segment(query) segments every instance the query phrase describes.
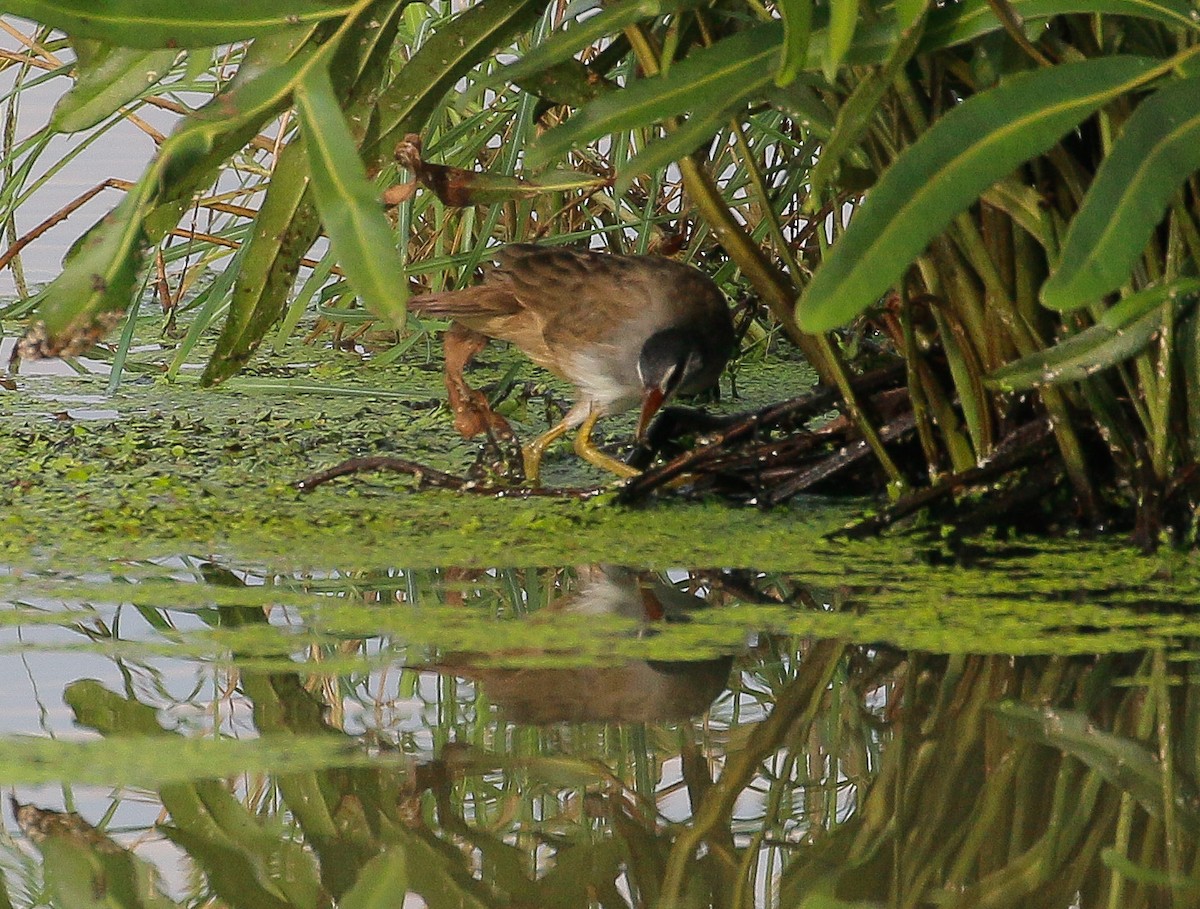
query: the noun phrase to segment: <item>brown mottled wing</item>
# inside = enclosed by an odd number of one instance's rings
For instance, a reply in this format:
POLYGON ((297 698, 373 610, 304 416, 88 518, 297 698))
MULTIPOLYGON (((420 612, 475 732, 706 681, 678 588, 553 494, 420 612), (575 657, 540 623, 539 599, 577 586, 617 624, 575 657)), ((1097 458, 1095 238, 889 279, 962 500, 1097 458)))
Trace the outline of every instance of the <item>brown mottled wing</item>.
POLYGON ((727 304, 710 280, 696 269, 669 259, 646 256, 625 256, 564 247, 541 247, 523 244, 505 248, 498 257, 499 264, 487 281, 502 281, 522 304, 544 314, 547 340, 552 343, 563 340, 564 335, 591 344, 620 339, 624 331, 650 324, 655 330, 689 322, 690 318, 727 310, 727 304))
POLYGON ((485 279, 486 283, 502 283, 525 309, 536 312, 545 343, 551 348, 603 345, 613 338, 615 327, 622 323, 625 307, 646 290, 633 274, 630 265, 635 259, 566 247, 542 247, 520 243, 502 250, 494 271, 485 279))
POLYGON ((648 332, 685 321, 692 307, 673 308, 681 298, 695 304, 712 296, 712 305, 725 308, 725 302, 706 279, 693 269, 667 259, 620 256, 572 248, 517 244, 497 250, 494 265, 486 271, 481 285, 468 289, 413 298, 408 305, 416 313, 451 318, 487 336, 516 343, 532 360, 562 376, 569 372, 565 358, 585 349, 593 356, 628 345, 633 348, 629 368, 635 368, 637 352, 648 332))

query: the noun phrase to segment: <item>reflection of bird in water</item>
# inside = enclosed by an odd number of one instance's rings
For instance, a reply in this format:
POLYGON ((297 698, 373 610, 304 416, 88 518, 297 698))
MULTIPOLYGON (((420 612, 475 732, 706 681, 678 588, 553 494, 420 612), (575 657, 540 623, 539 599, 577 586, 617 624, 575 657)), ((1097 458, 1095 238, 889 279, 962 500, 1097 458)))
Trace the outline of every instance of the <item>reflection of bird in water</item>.
MULTIPOLYGON (((732 664, 732 656, 696 661, 658 661, 632 660, 622 666, 508 669, 474 665, 469 654, 454 654, 444 661, 445 672, 477 681, 505 718, 518 723, 545 724, 564 722, 657 722, 688 719, 705 711, 726 686, 732 664)), ((703 600, 663 582, 652 573, 605 565, 580 568, 578 589, 552 603, 547 609, 589 615, 618 615, 648 623, 686 619, 686 613, 705 606, 703 600)))
POLYGON ((626 477, 639 471, 599 451, 589 439, 595 423, 602 415, 621 412, 640 401, 639 441, 657 410, 677 393, 695 393, 714 385, 734 349, 734 330, 727 303, 713 282, 697 269, 662 257, 612 255, 580 249, 519 244, 501 248, 479 286, 411 298, 409 308, 419 314, 452 319, 455 325, 446 337, 446 383, 457 429, 466 437, 485 431, 511 440, 508 424, 490 410, 483 395, 466 385, 461 371, 491 338, 512 342, 537 364, 576 385, 576 402, 561 422, 523 449, 524 469, 528 481, 536 483, 543 453, 554 440, 580 426, 574 450, 592 464, 626 477))

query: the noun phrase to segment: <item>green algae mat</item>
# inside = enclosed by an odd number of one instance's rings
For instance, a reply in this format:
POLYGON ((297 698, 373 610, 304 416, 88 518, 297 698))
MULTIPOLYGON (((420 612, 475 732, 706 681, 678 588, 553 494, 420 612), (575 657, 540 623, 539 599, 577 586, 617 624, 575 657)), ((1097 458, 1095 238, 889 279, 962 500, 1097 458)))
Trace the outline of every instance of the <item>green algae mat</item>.
MULTIPOLYGON (((207 904, 254 909, 389 909, 415 894, 428 907, 749 906, 884 905, 901 874, 915 869, 911 892, 954 906, 1072 904, 1086 881, 1126 881, 1156 907, 1163 890, 1194 886, 1200 697, 1200 576, 1190 554, 1139 555, 1117 540, 943 539, 936 530, 851 543, 827 538, 871 503, 806 498, 772 511, 664 499, 640 508, 616 507, 612 497, 506 497, 421 489, 400 475, 362 474, 299 493, 294 481, 353 456, 394 455, 462 475, 478 452, 452 430, 434 349, 385 366, 313 347, 288 350, 214 391, 185 374, 167 383, 151 347, 115 388, 102 361, 28 370, 0 394, 0 769, 12 798, 0 837, 0 905, 62 909, 174 909, 207 904)), ((473 379, 516 388, 502 406, 523 437, 543 429, 566 390, 531 373, 505 351, 489 351, 473 379)), ((783 398, 811 380, 794 362, 741 363, 737 391, 712 407, 731 413, 783 398)), ((547 484, 574 488, 604 481, 560 445, 546 461, 547 484)), ((611 440, 630 432, 628 419, 602 425, 611 440)))
MULTIPOLYGON (((130 369, 114 390, 102 363, 76 374, 25 374, 0 399, 0 559, 11 571, 0 585, 14 601, 23 595, 72 603, 130 602, 146 609, 283 603, 302 609, 305 631, 319 641, 333 628, 361 633, 383 622, 431 646, 495 633, 487 617, 476 628, 458 616, 363 613, 299 579, 332 575, 363 580, 403 572, 596 565, 778 577, 788 590, 811 589, 805 605, 778 595, 732 597, 734 605, 637 643, 604 633, 596 621, 565 620, 534 633, 569 641, 553 659, 598 659, 607 652, 710 653, 737 646, 747 633, 765 629, 956 652, 1062 653, 1128 649, 1151 638, 1168 642, 1200 630, 1187 609, 1200 591, 1192 558, 1180 556, 1141 557, 1117 541, 981 541, 964 555, 924 536, 848 543, 825 539, 870 503, 807 499, 768 512, 715 502, 660 501, 640 508, 617 507, 608 494, 589 499, 483 495, 423 489, 396 475, 359 474, 302 494, 294 481, 349 457, 388 453, 461 474, 476 456, 477 445, 457 437, 444 407, 437 351, 414 352, 407 362, 378 367, 345 354, 304 347, 267 358, 253 373, 211 391, 185 376, 169 384, 151 368, 130 369), (158 564, 183 557, 273 579, 266 587, 231 591, 174 579, 158 564)), ((478 384, 516 376, 532 386, 505 406, 519 433, 533 434, 546 424, 545 401, 564 394, 504 351, 488 352, 473 378, 478 384)), ((713 406, 728 412, 756 407, 811 379, 793 363, 743 363, 736 394, 713 406)), ((561 444, 547 460, 547 483, 573 487, 605 482, 561 444)), ((138 645, 163 649, 212 646, 180 639, 138 645)), ((629 418, 603 426, 614 438, 629 432, 629 418)), ((8 618, 17 623, 33 618, 18 607, 8 618)))

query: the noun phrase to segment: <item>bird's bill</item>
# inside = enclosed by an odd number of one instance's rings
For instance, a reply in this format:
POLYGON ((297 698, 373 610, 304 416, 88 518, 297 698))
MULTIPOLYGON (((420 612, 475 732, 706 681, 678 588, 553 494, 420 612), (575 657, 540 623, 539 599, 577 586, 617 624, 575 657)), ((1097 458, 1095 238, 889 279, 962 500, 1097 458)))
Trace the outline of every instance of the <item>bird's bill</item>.
POLYGON ((636 441, 644 440, 646 432, 652 419, 661 407, 666 399, 666 394, 662 388, 652 387, 645 390, 644 396, 636 433, 636 441))

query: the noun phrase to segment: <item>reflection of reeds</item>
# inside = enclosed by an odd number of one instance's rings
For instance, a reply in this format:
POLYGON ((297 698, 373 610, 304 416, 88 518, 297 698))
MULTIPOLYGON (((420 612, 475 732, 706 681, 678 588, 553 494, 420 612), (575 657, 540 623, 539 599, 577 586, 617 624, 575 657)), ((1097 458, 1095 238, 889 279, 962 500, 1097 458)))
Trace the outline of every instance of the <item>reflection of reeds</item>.
POLYGON ((990 657, 946 659, 913 656, 904 675, 904 702, 878 773, 864 792, 854 818, 793 855, 781 884, 781 905, 797 905, 806 895, 820 893, 889 905, 1000 906, 1133 906, 1196 905, 1195 801, 1175 794, 1182 776, 1193 780, 1194 758, 1185 772, 1179 759, 1158 761, 1155 750, 1141 743, 1157 736, 1165 758, 1172 721, 1194 712, 1198 696, 1192 685, 1174 690, 1168 704, 1165 661, 1159 660, 1150 676, 1152 686, 1111 687, 1111 678, 1136 666, 1125 658, 1018 660, 990 657))
MULTIPOLYGON (((330 739, 358 758, 366 748, 414 755, 409 765, 345 766, 264 775, 237 789, 214 780, 162 786, 157 793, 170 818, 166 831, 204 873, 203 898, 278 909, 342 902, 386 879, 422 894, 430 905, 513 906, 585 905, 787 907, 821 903, 891 906, 1155 907, 1199 904, 1196 725, 1200 724, 1200 690, 1166 655, 1026 658, 934 655, 762 636, 752 655, 739 657, 730 688, 702 721, 562 722, 534 727, 518 720, 513 704, 546 709, 573 684, 566 668, 531 672, 513 695, 521 670, 474 664, 466 651, 419 649, 446 677, 406 669, 393 695, 430 699, 423 727, 349 735, 334 704, 385 705, 381 677, 366 674, 315 684, 300 671, 267 671, 243 661, 236 695, 265 742, 330 739), (562 687, 537 706, 536 688, 562 687)), ((436 601, 482 611, 513 627, 580 605, 580 592, 597 581, 635 594, 669 598, 652 579, 617 568, 522 572, 422 572, 353 579, 355 597, 436 601)), ((148 736, 148 751, 169 755, 175 740, 146 706, 91 685, 72 686, 67 696, 80 722, 109 736, 148 736)), ((259 609, 219 607, 222 625, 271 630, 259 609)), ((590 668, 579 675, 581 689, 622 685, 618 673, 590 668)), ((681 582, 674 608, 695 608, 681 582)), ((293 653, 293 640, 280 629, 280 653, 293 653)))

